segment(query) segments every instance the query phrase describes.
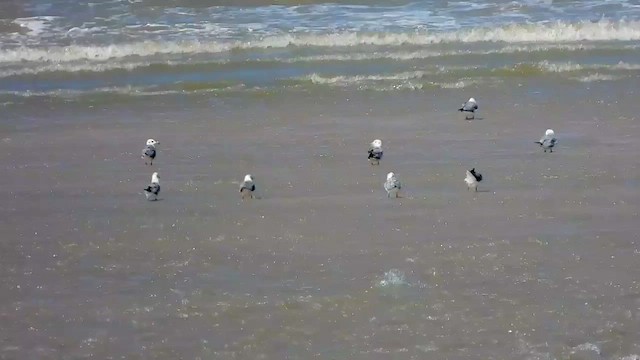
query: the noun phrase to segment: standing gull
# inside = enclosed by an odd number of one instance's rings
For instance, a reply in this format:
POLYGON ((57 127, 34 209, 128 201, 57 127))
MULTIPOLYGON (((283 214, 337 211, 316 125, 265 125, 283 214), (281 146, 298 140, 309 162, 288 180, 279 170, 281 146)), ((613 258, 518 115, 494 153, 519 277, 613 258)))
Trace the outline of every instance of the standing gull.
POLYGON ((468 187, 468 190, 473 189, 477 192, 478 183, 482 181, 482 176, 480 173, 476 173, 475 168, 472 169, 467 171, 466 172, 466 176, 465 180, 464 180, 468 187))
POLYGON ((147 200, 151 201, 155 201, 158 200, 158 195, 160 191, 159 177, 157 172, 154 172, 152 175, 151 183, 144 189, 147 200))
POLYGON ((400 197, 398 193, 401 188, 401 184, 399 180, 398 180, 393 172, 391 172, 387 174, 386 182, 384 183, 384 187, 387 192, 388 197, 392 197, 396 198, 400 197))
POLYGON ((152 165, 154 158, 155 160, 156 154, 156 148, 155 146, 160 143, 159 142, 153 139, 148 139, 145 147, 142 151, 142 158, 145 159, 145 165, 152 165))
POLYGON ((370 145, 370 147, 368 151, 368 160, 370 161, 371 165, 379 165, 381 158, 383 157, 382 142, 380 139, 375 139, 370 145))
POLYGON ((251 175, 247 174, 244 178, 243 182, 240 185, 239 190, 242 196, 242 199, 249 198, 254 198, 253 193, 255 191, 256 187, 253 179, 251 175))
POLYGON ((478 106, 476 101, 474 98, 470 98, 466 103, 462 104, 462 105, 458 110, 465 113, 465 118, 466 120, 470 120, 474 119, 476 109, 477 110, 478 110, 478 106))
POLYGON ((549 150, 549 152, 553 152, 553 148, 557 143, 557 139, 556 139, 554 131, 551 129, 547 129, 544 136, 538 141, 534 142, 540 145, 544 150, 544 152, 548 152, 546 151, 549 150))

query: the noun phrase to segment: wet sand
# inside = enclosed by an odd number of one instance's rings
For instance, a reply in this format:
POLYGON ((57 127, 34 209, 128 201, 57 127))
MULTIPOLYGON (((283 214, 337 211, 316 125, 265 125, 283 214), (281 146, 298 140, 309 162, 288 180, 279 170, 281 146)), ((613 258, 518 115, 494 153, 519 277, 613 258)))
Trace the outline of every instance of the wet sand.
POLYGON ((155 359, 196 358, 307 359, 311 358, 390 359, 620 358, 640 353, 637 337, 640 300, 638 255, 638 161, 640 128, 635 117, 635 80, 612 85, 555 83, 548 96, 517 86, 473 90, 480 104, 480 120, 466 121, 455 110, 471 90, 444 90, 439 93, 376 93, 292 94, 270 97, 149 99, 110 110, 76 104, 33 104, 8 109, 9 120, 0 128, 0 167, 5 169, 1 189, 0 316, 3 358, 104 358, 155 359), (395 171, 404 186, 403 199, 387 199, 382 186, 388 171, 395 171), (241 202, 237 186, 247 172, 255 176, 259 199, 241 202), (146 202, 142 190, 155 170, 161 174, 161 202, 146 202), (365 156, 370 140, 383 138, 385 155, 379 167, 369 166, 365 156), (553 154, 545 153, 533 143, 550 127, 555 129, 560 142, 553 154), (146 167, 139 154, 149 136, 161 141, 153 167, 146 167), (466 168, 475 167, 485 176, 478 193, 468 192, 463 181, 466 168), (387 273, 394 268, 405 275, 394 278, 387 273))

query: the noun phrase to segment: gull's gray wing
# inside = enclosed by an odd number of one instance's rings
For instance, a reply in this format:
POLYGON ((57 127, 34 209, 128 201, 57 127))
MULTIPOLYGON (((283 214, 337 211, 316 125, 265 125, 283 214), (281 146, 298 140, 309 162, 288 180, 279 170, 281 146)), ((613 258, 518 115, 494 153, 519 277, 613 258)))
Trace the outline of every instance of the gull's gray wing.
POLYGON ((542 146, 546 148, 552 148, 556 145, 557 141, 556 138, 552 137, 546 138, 543 142, 542 146))
POLYGON ((156 152, 155 148, 151 146, 146 146, 142 151, 142 155, 150 158, 153 159, 156 157, 156 152))
POLYGON ((155 195, 158 195, 160 191, 160 185, 157 183, 151 183, 148 187, 143 190, 150 193, 151 193, 155 195))
POLYGON ((379 160, 382 158, 383 154, 383 150, 380 148, 370 148, 368 152, 368 159, 375 159, 379 160))
POLYGON ((555 146, 557 142, 557 139, 553 136, 549 135, 545 135, 537 142, 539 145, 545 148, 551 148, 555 146))
POLYGON ((240 193, 241 192, 246 189, 246 190, 255 191, 255 187, 256 188, 254 183, 250 181, 243 181, 240 186, 239 189, 240 193))
POLYGON ((473 112, 477 110, 478 108, 478 107, 477 103, 469 102, 465 102, 459 110, 462 111, 473 112))
POLYGON ((387 180, 384 185, 385 190, 390 191, 394 189, 401 189, 401 183, 396 178, 392 178, 392 179, 387 180))

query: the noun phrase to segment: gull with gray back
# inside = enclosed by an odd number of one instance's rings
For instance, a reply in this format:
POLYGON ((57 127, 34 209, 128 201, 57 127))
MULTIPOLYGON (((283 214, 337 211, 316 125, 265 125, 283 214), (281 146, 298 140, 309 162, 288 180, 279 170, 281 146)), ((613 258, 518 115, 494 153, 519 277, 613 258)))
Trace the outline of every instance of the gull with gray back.
POLYGON ((158 200, 158 196, 160 191, 159 177, 157 172, 153 172, 151 182, 146 188, 144 188, 146 198, 150 201, 154 201, 158 200))
POLYGON ((540 145, 539 146, 543 148, 544 152, 548 152, 546 151, 549 150, 549 152, 553 152, 553 149, 557 143, 557 140, 555 136, 555 132, 551 129, 547 129, 544 136, 538 141, 534 142, 540 145))
POLYGON ((386 191, 389 198, 394 197, 392 198, 396 198, 400 197, 399 194, 399 190, 401 189, 402 185, 393 172, 391 172, 387 174, 386 182, 384 183, 384 187, 386 191))
POLYGON ((145 161, 145 165, 153 165, 153 161, 157 155, 156 146, 159 142, 153 139, 148 139, 145 147, 142 151, 142 157, 145 161))
POLYGON ((370 147, 368 151, 368 160, 370 161, 371 165, 379 165, 381 159, 382 159, 383 155, 382 144, 382 140, 378 139, 375 139, 370 145, 370 147))
POLYGON ((465 119, 467 120, 471 120, 475 118, 475 113, 478 109, 478 105, 475 99, 472 97, 459 108, 458 111, 466 113, 465 114, 465 119))
POLYGON ((239 190, 241 194, 243 200, 247 198, 249 198, 253 199, 254 197, 253 192, 254 192, 256 188, 253 177, 249 174, 247 174, 244 178, 243 182, 240 185, 239 190))

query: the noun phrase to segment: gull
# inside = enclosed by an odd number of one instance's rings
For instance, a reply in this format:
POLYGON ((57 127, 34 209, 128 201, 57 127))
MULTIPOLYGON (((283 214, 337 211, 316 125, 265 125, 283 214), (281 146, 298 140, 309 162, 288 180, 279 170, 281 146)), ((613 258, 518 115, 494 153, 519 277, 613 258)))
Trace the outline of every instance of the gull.
POLYGON ((387 175, 386 182, 384 183, 384 187, 387 192, 388 197, 392 197, 397 198, 399 197, 398 193, 401 188, 401 184, 399 180, 398 180, 393 172, 389 172, 387 175))
POLYGON ((242 195, 243 200, 248 197, 249 198, 254 198, 253 193, 255 191, 256 187, 253 179, 251 175, 247 174, 244 178, 243 182, 240 185, 239 190, 242 195))
POLYGON ((465 112, 465 118, 466 120, 470 120, 474 119, 476 109, 477 110, 478 110, 478 106, 476 100, 472 97, 458 109, 461 112, 465 112))
POLYGON ((156 150, 155 146, 160 143, 159 142, 153 139, 148 139, 145 147, 142 151, 142 158, 145 159, 145 165, 152 165, 154 158, 155 160, 156 154, 156 150))
POLYGON ((538 141, 534 142, 540 145, 544 150, 544 152, 548 152, 546 151, 549 150, 549 152, 553 152, 553 148, 557 143, 557 139, 556 139, 554 131, 551 129, 547 129, 544 136, 538 141))
POLYGON ((375 139, 370 145, 370 147, 368 151, 368 158, 372 166, 373 165, 379 165, 381 158, 383 157, 382 142, 380 139, 375 139))
POLYGON ((144 189, 147 200, 152 201, 156 201, 160 190, 159 177, 157 172, 154 172, 152 175, 151 183, 144 189))
POLYGON ((477 192, 478 183, 482 181, 482 176, 480 173, 476 173, 475 168, 472 169, 467 171, 466 172, 466 176, 464 180, 468 187, 468 190, 473 189, 477 192))

